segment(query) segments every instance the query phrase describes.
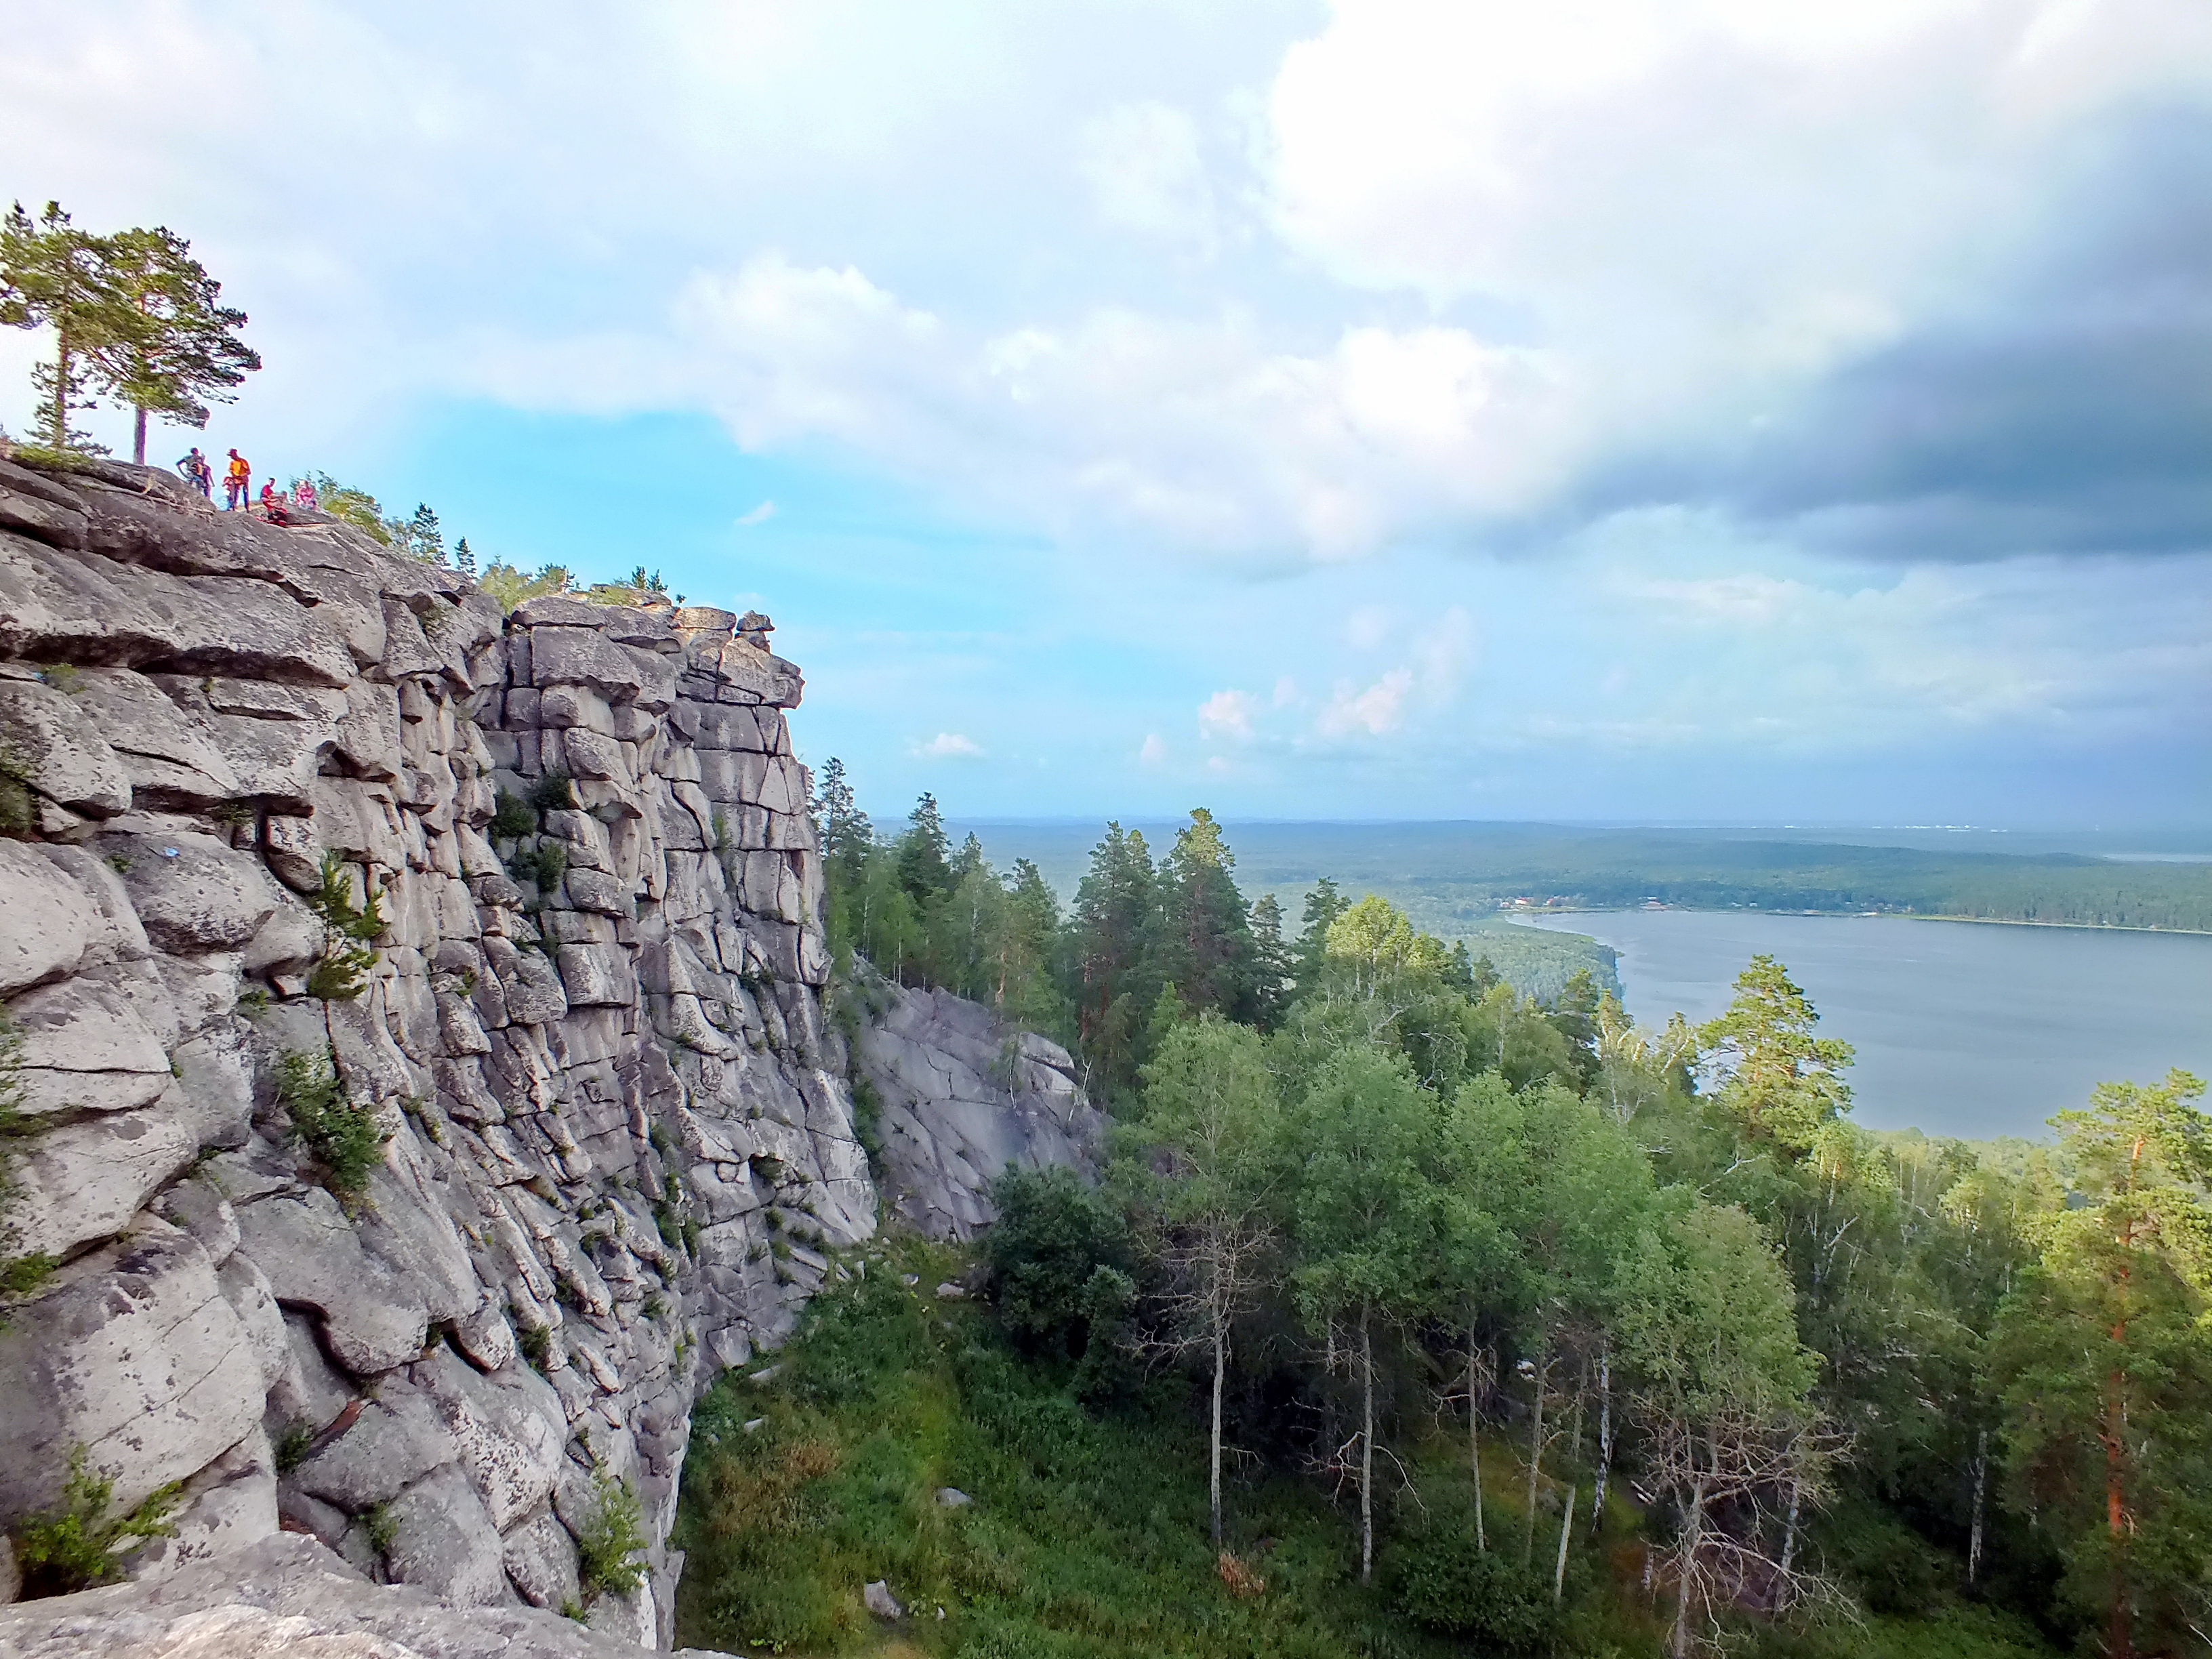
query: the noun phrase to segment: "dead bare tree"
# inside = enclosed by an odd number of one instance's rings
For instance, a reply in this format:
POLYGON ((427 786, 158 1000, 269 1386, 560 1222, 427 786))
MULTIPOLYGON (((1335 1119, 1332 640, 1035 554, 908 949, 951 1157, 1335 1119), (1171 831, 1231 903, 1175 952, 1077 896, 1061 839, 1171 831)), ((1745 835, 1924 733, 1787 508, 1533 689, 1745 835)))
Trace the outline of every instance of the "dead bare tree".
POLYGON ((1846 1448, 1845 1437, 1818 1414, 1784 1417, 1760 1410, 1723 1408, 1701 1417, 1648 1409, 1641 1411, 1645 1491, 1671 1505, 1680 1517, 1674 1546, 1656 1563, 1657 1585, 1671 1588, 1675 1602, 1668 1646, 1674 1659, 1717 1645, 1722 1613, 1730 1607, 1772 1613, 1813 1607, 1846 1607, 1849 1602, 1833 1580, 1804 1566, 1796 1552, 1796 1527, 1803 1508, 1818 1505, 1831 1493, 1830 1472, 1846 1448))

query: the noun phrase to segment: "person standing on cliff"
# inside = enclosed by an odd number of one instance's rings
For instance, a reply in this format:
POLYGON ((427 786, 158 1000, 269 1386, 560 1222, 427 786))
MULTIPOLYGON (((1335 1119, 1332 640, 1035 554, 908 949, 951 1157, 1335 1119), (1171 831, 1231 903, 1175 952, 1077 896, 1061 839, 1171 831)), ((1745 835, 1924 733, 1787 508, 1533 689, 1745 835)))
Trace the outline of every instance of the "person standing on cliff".
POLYGON ((211 465, 195 445, 177 464, 177 470, 205 498, 211 496, 212 474, 211 465))
POLYGON ((235 510, 249 503, 250 464, 233 447, 229 452, 225 482, 228 510, 235 510))

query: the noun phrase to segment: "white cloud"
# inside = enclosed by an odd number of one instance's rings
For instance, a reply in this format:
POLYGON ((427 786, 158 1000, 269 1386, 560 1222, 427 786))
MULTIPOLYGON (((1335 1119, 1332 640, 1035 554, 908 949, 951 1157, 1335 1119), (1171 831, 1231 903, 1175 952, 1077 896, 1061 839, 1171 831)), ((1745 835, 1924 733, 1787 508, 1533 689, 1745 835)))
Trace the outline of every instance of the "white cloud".
POLYGON ((313 443, 432 396, 489 396, 534 410, 713 409, 755 450, 817 446, 1058 533, 1133 526, 1182 550, 1335 558, 1538 512, 1621 450, 1742 427, 1835 366, 1978 293, 2018 246, 2062 160, 2110 112, 2212 91, 2212 9, 2160 0, 1362 0, 1313 27, 1261 8, 1200 26, 1168 8, 1133 27, 1110 10, 1056 12, 1048 28, 1008 0, 944 18, 862 0, 665 0, 611 34, 576 0, 463 9, 426 29, 409 12, 306 0, 242 34, 208 0, 21 1, 17 50, 0 60, 0 148, 93 222, 182 223, 251 311, 269 362, 247 412, 313 443), (225 73, 266 93, 176 113, 167 87, 225 73), (1428 297, 1429 318, 1400 316, 1330 283, 1428 297), (267 215, 255 199, 349 201, 339 219, 267 215), (1255 143, 1208 143, 1212 114, 1243 102, 1255 143), (1236 265, 1230 205, 1245 229, 1275 238, 1236 265), (258 155, 258 197, 237 191, 230 157, 258 155), (620 222, 572 211, 574 201, 620 199, 620 222), (507 49, 525 17, 550 50, 507 49), (1222 253, 1198 275, 1176 250, 1222 253))
POLYGON ((1211 252, 1217 239, 1217 211, 1212 185, 1200 153, 1197 125, 1187 112, 1157 101, 1147 100, 1115 107, 1085 127, 1079 143, 1079 169, 1090 186, 1097 214, 1109 225, 1192 244, 1202 252, 1211 252))
POLYGON ((1389 636, 1394 620, 1393 613, 1388 606, 1370 604, 1362 605, 1352 611, 1345 620, 1345 637, 1355 649, 1371 650, 1381 645, 1389 636))
POLYGON ((1364 690, 1355 688, 1350 682, 1340 683, 1316 723, 1316 730, 1325 738, 1345 737, 1360 730, 1377 737, 1396 731, 1404 722, 1406 700, 1415 682, 1410 668, 1394 668, 1364 690))
POLYGON ((757 506, 737 518, 735 523, 739 527, 752 527, 766 522, 775 515, 777 509, 774 500, 764 500, 757 506))
POLYGON ((1255 735, 1253 719, 1259 708, 1259 700, 1250 693, 1237 690, 1224 690, 1213 693, 1198 709, 1199 728, 1202 738, 1226 736, 1242 742, 1250 742, 1255 735))
POLYGON ((1413 653, 1424 695, 1435 703, 1446 701, 1457 692, 1475 657, 1477 642, 1474 623, 1463 606, 1449 606, 1431 625, 1421 631, 1413 641, 1413 653))
POLYGON ((916 747, 915 753, 927 758, 980 758, 986 753, 977 743, 963 734, 944 732, 916 747))
POLYGON ((1139 763, 1148 766, 1156 766, 1164 763, 1167 755, 1166 746, 1158 734, 1155 732, 1146 734, 1139 748, 1138 757, 1139 763))

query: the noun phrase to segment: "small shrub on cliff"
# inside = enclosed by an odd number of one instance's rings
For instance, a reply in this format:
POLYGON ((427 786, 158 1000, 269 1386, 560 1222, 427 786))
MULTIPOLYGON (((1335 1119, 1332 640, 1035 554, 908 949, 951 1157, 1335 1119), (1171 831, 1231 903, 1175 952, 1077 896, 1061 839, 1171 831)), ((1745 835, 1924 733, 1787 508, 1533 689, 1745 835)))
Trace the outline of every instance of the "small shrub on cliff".
POLYGON ((489 827, 493 838, 518 839, 535 833, 538 826, 538 812, 526 800, 504 790, 497 793, 495 809, 489 827))
POLYGON ((561 841, 541 841, 537 847, 518 853, 510 862, 510 872, 514 876, 532 880, 541 894, 549 894, 560 885, 565 873, 567 860, 566 844, 561 841))
MULTIPOLYGON (((7 1217, 19 1190, 15 1174, 17 1143, 32 1133, 35 1121, 23 1111, 24 1093, 21 1080, 21 1038, 20 1030, 4 1010, 0 1010, 0 1251, 14 1243, 17 1230, 7 1217)), ((42 1251, 19 1255, 0 1254, 0 1297, 11 1299, 27 1295, 44 1283, 58 1265, 57 1258, 42 1251)))
POLYGON ((571 775, 563 769, 553 769, 544 772, 531 784, 527 798, 528 805, 541 811, 574 808, 576 805, 571 775))
POLYGON ((277 1062, 277 1096, 290 1117, 295 1138, 305 1145, 323 1170, 324 1184, 349 1208, 366 1193, 369 1175, 380 1159, 385 1135, 377 1124, 373 1107, 356 1105, 347 1098, 328 1054, 294 1049, 281 1055, 277 1062))
POLYGON ((364 989, 364 975, 377 958, 372 941, 385 930, 386 922, 380 913, 380 893, 364 873, 362 904, 354 904, 347 863, 335 848, 324 852, 319 887, 308 902, 323 927, 322 954, 308 975, 307 994, 325 1000, 350 1000, 364 989))
POLYGON ((646 1574, 646 1564, 639 1559, 650 1545, 644 1530, 641 1508, 634 1490, 602 1473, 595 1475, 593 1504, 577 1540, 580 1593, 586 1604, 601 1592, 628 1593, 642 1585, 646 1574))
POLYGON ((167 1516, 182 1491, 176 1484, 162 1487, 122 1516, 109 1516, 114 1482, 89 1468, 88 1448, 81 1443, 73 1448, 61 1499, 54 1508, 24 1517, 14 1533, 14 1546, 26 1599, 72 1593, 116 1577, 120 1566, 116 1559, 118 1549, 132 1542, 175 1534, 167 1516))
POLYGON ((15 749, 0 742, 0 836, 20 839, 27 837, 38 821, 29 781, 30 769, 15 749))

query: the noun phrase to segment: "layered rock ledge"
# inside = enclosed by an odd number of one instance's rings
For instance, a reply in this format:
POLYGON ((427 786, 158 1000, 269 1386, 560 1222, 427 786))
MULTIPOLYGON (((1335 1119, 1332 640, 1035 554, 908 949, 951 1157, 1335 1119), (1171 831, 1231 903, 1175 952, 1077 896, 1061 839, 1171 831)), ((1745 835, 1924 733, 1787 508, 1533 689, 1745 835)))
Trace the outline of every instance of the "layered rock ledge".
MULTIPOLYGON (((129 1560, 137 1584, 23 1606, 0 1629, 35 1651, 173 1651, 491 1652, 505 1630, 521 1652, 558 1654, 574 1625, 521 1610, 570 1608, 626 1643, 668 1645, 680 1555, 668 1547, 694 1400, 718 1373, 775 1346, 877 1227, 878 1192, 856 1130, 845 1042, 827 1016, 821 861, 786 717, 804 689, 755 616, 538 598, 509 614, 456 574, 397 557, 351 526, 312 514, 289 528, 216 511, 163 473, 101 461, 56 471, 0 462, 0 998, 15 1035, 21 1121, 0 1205, 0 1256, 54 1264, 0 1328, 0 1532, 58 1503, 77 1451, 123 1509, 176 1485, 176 1532, 129 1560), (355 1188, 301 1139, 286 1057, 325 1057, 338 1091, 384 1137, 355 1188), (638 1591, 583 1601, 576 1537, 623 1490, 640 1502, 650 1573, 638 1591), (342 947, 312 908, 330 858, 349 902, 382 916, 359 995, 325 1000, 310 979, 342 947), (422 1607, 492 1609, 437 1638, 422 1607), (432 1598, 371 1618, 392 1582, 432 1598), (98 1604, 73 1650, 56 1622, 98 1604)), ((950 998, 890 992, 869 1053, 890 1105, 887 1158, 898 1212, 939 1237, 965 1237, 985 1220, 994 1161, 1080 1163, 1094 1127, 1065 1054, 950 998)))

